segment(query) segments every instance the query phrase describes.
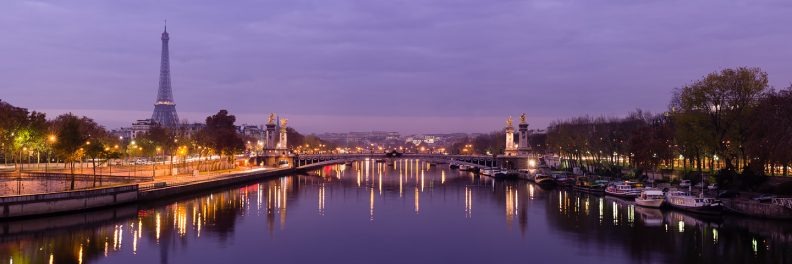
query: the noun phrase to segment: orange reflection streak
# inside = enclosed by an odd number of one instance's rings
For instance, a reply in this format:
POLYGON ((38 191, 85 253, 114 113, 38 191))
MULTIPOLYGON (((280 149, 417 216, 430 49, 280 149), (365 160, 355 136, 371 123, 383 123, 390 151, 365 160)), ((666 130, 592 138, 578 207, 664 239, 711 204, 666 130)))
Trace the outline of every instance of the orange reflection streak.
POLYGON ((370 221, 373 221, 374 219, 374 189, 372 188, 370 188, 370 221))
POLYGON ((319 203, 318 207, 319 213, 320 215, 324 215, 325 211, 325 188, 324 184, 321 184, 319 188, 319 195, 318 193, 319 199, 319 203))
POLYGON ((415 202, 415 212, 417 215, 420 211, 420 195, 418 187, 416 187, 415 190, 414 202, 415 202))
POLYGON ((465 192, 465 214, 466 218, 471 218, 472 216, 472 190, 470 187, 466 186, 464 190, 465 192))

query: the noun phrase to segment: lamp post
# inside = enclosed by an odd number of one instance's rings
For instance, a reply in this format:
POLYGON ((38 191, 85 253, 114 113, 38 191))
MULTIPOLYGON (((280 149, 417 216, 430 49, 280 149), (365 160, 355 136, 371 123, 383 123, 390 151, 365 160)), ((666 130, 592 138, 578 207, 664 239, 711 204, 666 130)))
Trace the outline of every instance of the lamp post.
POLYGON ((57 140, 56 136, 52 135, 49 135, 48 138, 48 142, 50 143, 50 147, 47 150, 47 162, 45 165, 45 175, 49 174, 48 173, 48 166, 50 162, 50 155, 52 147, 56 141, 57 140))
POLYGON ((20 151, 19 160, 19 175, 21 176, 24 168, 24 164, 23 155, 26 151, 27 153, 27 147, 23 147, 21 153, 20 151))
POLYGON ((157 176, 156 175, 156 159, 159 155, 159 153, 161 149, 160 147, 156 147, 156 151, 154 155, 152 163, 152 167, 153 177, 157 176))

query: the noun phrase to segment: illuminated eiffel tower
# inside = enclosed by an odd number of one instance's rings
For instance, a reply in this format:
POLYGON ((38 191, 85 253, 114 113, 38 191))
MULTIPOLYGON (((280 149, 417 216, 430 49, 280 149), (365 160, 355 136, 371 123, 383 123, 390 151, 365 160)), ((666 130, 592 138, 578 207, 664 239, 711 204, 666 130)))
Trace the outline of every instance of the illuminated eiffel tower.
POLYGON ((166 26, 161 38, 162 42, 161 61, 160 70, 159 85, 157 97, 152 118, 154 121, 165 127, 175 127, 179 125, 179 121, 175 106, 171 85, 169 55, 169 35, 167 31, 167 26, 166 26))

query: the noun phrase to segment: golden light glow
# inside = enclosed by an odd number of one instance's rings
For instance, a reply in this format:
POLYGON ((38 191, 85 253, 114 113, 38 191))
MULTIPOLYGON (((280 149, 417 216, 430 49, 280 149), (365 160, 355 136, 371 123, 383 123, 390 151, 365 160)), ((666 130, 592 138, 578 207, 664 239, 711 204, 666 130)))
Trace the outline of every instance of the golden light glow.
POLYGON ((415 212, 417 215, 420 211, 420 195, 419 190, 416 186, 415 190, 414 203, 415 212))
POLYGON ((155 225, 155 229, 156 239, 158 243, 160 238, 161 224, 161 217, 159 212, 156 213, 155 225))
POLYGON ((370 221, 373 221, 374 219, 374 189, 372 188, 370 188, 370 221))
POLYGON ((465 214, 466 218, 471 218, 472 216, 472 191, 471 187, 465 187, 465 214))

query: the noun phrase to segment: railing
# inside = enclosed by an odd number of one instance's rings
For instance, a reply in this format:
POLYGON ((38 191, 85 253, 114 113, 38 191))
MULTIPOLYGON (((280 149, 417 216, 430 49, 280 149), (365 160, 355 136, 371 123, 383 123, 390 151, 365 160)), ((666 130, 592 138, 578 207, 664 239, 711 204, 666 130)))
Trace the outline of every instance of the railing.
POLYGON ((238 177, 248 175, 252 173, 258 173, 270 170, 254 169, 253 170, 233 171, 234 170, 215 171, 210 173, 199 175, 183 175, 173 178, 138 184, 139 190, 144 191, 168 187, 173 187, 197 183, 207 181, 214 181, 238 177))
POLYGON ((71 198, 79 198, 102 195, 124 192, 138 191, 138 185, 122 185, 124 186, 104 187, 91 189, 70 191, 53 193, 39 194, 32 194, 8 196, 0 197, 0 205, 3 204, 27 202, 64 199, 71 198))
POLYGON ((792 198, 774 198, 771 200, 772 204, 785 207, 791 209, 792 209, 792 198))
POLYGON ((165 182, 152 182, 148 183, 144 183, 138 184, 138 190, 143 191, 159 188, 162 188, 167 187, 167 183, 165 182))
POLYGON ((39 172, 25 172, 21 174, 12 174, 0 176, 0 180, 34 179, 51 180, 71 180, 73 176, 75 178, 73 179, 82 181, 91 180, 117 182, 141 182, 154 180, 152 176, 126 176, 104 175, 78 174, 61 173, 47 172, 49 173, 39 172))

